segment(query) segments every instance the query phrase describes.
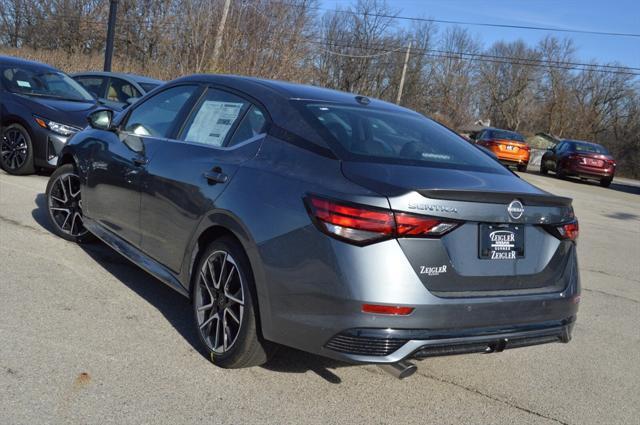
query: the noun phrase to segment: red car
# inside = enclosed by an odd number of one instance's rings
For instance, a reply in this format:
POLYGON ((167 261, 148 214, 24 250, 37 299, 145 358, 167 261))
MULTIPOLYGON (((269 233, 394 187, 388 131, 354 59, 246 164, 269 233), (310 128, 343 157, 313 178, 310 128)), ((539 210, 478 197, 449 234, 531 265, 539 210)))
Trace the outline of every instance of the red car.
POLYGON ((616 165, 615 161, 606 148, 598 144, 590 142, 573 140, 563 140, 554 147, 548 150, 543 156, 541 160, 540 170, 541 174, 546 174, 550 171, 554 171, 559 178, 564 178, 568 176, 576 176, 585 179, 591 179, 598 180, 603 187, 608 187, 611 183, 614 177, 616 165))

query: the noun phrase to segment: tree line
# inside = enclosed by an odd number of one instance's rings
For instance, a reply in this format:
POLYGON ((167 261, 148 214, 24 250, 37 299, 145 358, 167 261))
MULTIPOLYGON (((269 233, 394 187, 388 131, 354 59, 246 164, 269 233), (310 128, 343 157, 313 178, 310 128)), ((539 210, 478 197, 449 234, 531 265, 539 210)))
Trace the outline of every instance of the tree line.
MULTIPOLYGON (((580 62, 576 46, 571 39, 548 35, 532 46, 519 39, 484 45, 467 27, 440 25, 426 19, 405 24, 394 17, 400 13, 384 0, 359 0, 352 5, 333 11, 322 9, 317 0, 232 0, 223 31, 218 33, 225 0, 119 0, 113 65, 114 70, 138 73, 162 79, 193 73, 229 73, 315 84, 395 102, 405 61, 407 57, 402 104, 434 118, 454 129, 462 129, 480 119, 489 119, 492 125, 522 132, 527 135, 543 132, 559 137, 596 141, 608 147, 618 160, 621 173, 640 178, 640 70, 614 63, 580 62), (219 35, 221 42, 218 57, 213 56, 215 40, 219 35)), ((47 62, 69 72, 90 69, 101 69, 105 45, 109 0, 0 0, 0 52, 47 62)))

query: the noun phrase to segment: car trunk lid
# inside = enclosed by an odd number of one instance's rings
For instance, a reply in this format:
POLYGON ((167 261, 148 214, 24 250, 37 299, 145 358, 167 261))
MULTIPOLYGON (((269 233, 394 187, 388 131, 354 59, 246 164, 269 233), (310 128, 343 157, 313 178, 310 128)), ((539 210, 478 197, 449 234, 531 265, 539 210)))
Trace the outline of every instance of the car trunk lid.
POLYGON ((454 220, 460 223, 456 229, 440 238, 400 238, 398 242, 416 273, 427 289, 441 296, 483 296, 502 293, 519 294, 560 291, 571 277, 569 256, 574 254, 573 243, 554 236, 550 231, 554 226, 574 220, 571 199, 552 195, 537 188, 508 172, 493 173, 388 164, 354 163, 344 162, 342 170, 348 179, 388 197, 391 209, 395 211, 454 220))

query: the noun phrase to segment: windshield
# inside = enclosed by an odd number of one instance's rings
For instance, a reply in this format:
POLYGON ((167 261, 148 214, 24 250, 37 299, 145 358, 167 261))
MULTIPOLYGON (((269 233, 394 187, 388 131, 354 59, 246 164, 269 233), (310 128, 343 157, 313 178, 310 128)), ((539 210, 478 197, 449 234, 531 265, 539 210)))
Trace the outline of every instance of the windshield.
POLYGON ((525 142, 523 136, 518 133, 510 131, 504 130, 491 130, 489 137, 494 139, 501 140, 511 140, 521 142, 525 142))
POLYGON ((578 152, 602 154, 605 155, 610 155, 606 148, 596 144, 588 143, 577 142, 573 142, 574 151, 578 152))
POLYGON ((75 81, 64 73, 47 69, 9 67, 1 70, 0 78, 7 89, 11 92, 24 95, 44 97, 74 101, 85 101, 94 102, 93 97, 82 87, 75 81))
POLYGON ((320 126, 325 134, 332 136, 334 140, 330 142, 335 153, 342 159, 430 166, 492 172, 504 172, 504 168, 487 155, 455 133, 443 126, 420 115, 406 112, 385 111, 364 106, 360 107, 334 104, 306 103, 295 101, 302 104, 307 116, 316 127, 320 126))

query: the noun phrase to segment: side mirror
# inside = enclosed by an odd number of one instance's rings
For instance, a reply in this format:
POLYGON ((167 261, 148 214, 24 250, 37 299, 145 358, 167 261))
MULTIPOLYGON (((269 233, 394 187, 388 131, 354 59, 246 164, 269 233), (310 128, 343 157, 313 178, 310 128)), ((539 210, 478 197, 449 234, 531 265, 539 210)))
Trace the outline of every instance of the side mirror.
POLYGON ((87 119, 91 128, 100 130, 111 131, 113 128, 112 124, 113 116, 113 111, 108 109, 101 109, 95 111, 88 115, 87 119))

